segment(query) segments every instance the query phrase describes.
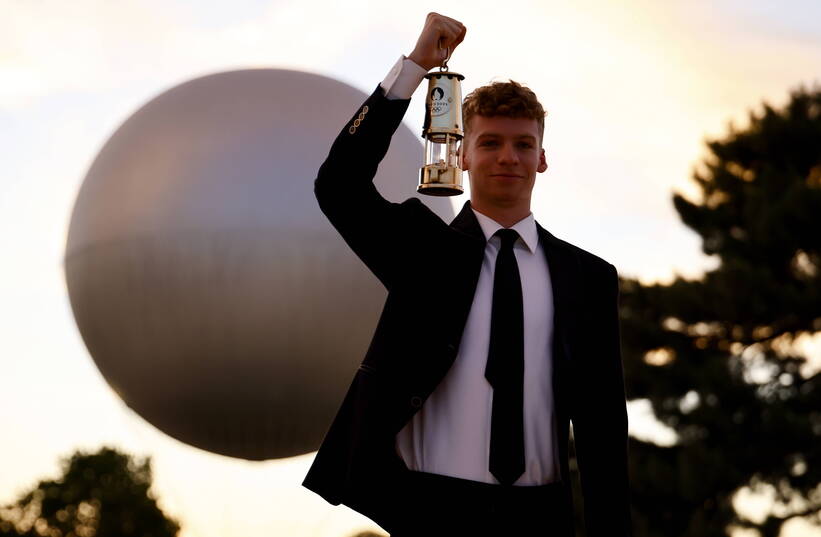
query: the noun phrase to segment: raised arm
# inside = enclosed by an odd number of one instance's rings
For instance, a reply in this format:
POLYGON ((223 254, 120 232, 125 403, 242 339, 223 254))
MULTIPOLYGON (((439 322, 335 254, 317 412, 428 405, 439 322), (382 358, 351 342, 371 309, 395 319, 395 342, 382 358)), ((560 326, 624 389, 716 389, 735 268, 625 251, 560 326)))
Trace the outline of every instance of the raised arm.
MULTIPOLYGON (((407 242, 416 232, 414 222, 419 215, 432 215, 417 199, 412 198, 401 204, 390 203, 379 194, 373 182, 379 164, 387 152, 392 137, 399 125, 409 104, 410 95, 422 79, 424 71, 444 61, 449 46, 452 50, 464 39, 465 29, 458 21, 431 12, 427 18, 414 50, 405 61, 415 62, 409 67, 424 70, 416 76, 415 84, 404 82, 385 89, 381 83, 345 125, 333 143, 328 156, 319 169, 315 183, 315 193, 321 209, 349 245, 386 287, 390 288, 400 268, 407 265, 401 257, 407 242)), ((396 72, 385 81, 397 82, 396 72)), ((403 69, 400 62, 397 67, 403 69)))

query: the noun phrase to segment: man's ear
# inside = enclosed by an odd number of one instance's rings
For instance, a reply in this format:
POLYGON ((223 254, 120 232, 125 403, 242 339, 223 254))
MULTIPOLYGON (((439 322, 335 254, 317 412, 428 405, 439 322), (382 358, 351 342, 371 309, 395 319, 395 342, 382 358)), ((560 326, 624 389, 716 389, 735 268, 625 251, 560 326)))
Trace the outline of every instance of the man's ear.
POLYGON ((548 166, 546 160, 545 150, 542 148, 540 151, 539 164, 537 168, 537 172, 541 173, 547 170, 548 166))
POLYGON ((466 147, 466 142, 468 141, 464 137, 461 144, 460 143, 459 156, 460 168, 464 171, 469 171, 469 158, 467 154, 466 147))

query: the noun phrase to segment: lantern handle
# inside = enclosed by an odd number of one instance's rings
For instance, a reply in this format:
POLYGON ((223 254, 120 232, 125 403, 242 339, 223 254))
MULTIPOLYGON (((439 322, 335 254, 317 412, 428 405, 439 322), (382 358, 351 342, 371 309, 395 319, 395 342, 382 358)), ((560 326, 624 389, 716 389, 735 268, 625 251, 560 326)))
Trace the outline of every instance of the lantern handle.
POLYGON ((449 60, 451 55, 451 51, 450 47, 446 47, 446 56, 442 63, 442 64, 439 68, 440 72, 443 72, 448 71, 448 66, 447 64, 449 60))
MULTIPOLYGON (((450 58, 451 54, 451 49, 448 45, 446 48, 446 56, 439 68, 440 72, 448 71, 448 68, 447 64, 450 58)), ((441 36, 437 44, 439 49, 443 48, 441 45, 443 39, 441 36)))

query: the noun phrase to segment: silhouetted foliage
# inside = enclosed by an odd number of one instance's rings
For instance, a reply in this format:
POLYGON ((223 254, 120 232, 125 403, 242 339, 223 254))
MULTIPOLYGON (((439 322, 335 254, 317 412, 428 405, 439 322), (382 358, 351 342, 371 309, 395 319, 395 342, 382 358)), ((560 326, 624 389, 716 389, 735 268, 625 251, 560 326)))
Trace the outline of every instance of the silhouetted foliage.
POLYGON ((93 454, 78 452, 62 461, 63 475, 58 480, 42 480, 31 490, 14 503, 0 509, 0 536, 105 537, 139 536, 144 537, 175 537, 180 529, 178 523, 166 517, 159 508, 150 490, 152 475, 149 457, 139 461, 112 448, 103 448, 93 454))
POLYGON ((628 399, 649 399, 657 418, 677 432, 678 442, 670 448, 631 439, 631 471, 636 535, 646 537, 714 537, 729 535, 728 525, 755 529, 766 537, 777 537, 783 522, 794 516, 806 516, 821 525, 821 376, 808 365, 800 347, 801 341, 821 330, 821 91, 794 90, 788 104, 778 111, 765 103, 761 112, 750 112, 750 125, 741 131, 732 127, 724 139, 708 142, 709 156, 694 177, 703 198, 693 202, 677 194, 672 200, 683 222, 702 237, 704 253, 716 256, 721 264, 696 281, 677 278, 672 284, 644 286, 633 280, 623 280, 621 294, 622 336, 628 399), (800 501, 758 524, 735 513, 731 497, 745 485, 756 491, 773 487, 778 502, 800 501))

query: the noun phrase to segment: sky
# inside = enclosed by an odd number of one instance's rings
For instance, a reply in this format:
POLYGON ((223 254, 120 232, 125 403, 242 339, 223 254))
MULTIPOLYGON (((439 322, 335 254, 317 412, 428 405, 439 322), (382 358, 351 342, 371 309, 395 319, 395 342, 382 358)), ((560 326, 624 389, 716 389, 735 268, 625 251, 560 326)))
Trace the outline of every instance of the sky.
MULTIPOLYGON (((85 348, 71 314, 62 265, 71 211, 86 172, 107 138, 141 105, 169 88, 206 74, 248 68, 295 68, 332 77, 370 94, 400 55, 410 53, 428 12, 442 5, 429 2, 380 3, 237 0, 230 2, 0 0, 0 250, 5 254, 0 277, 0 427, 13 441, 0 441, 0 503, 11 501, 39 479, 57 475, 59 458, 79 449, 94 450, 106 443, 152 459, 159 504, 183 523, 182 537, 253 534, 332 537, 375 526, 344 507, 332 508, 299 485, 313 455, 255 464, 206 453, 164 435, 131 411, 105 382, 85 348)), ((464 75, 463 93, 493 80, 511 78, 532 87, 548 111, 544 143, 550 169, 537 179, 532 211, 546 229, 611 261, 623 276, 664 283, 679 275, 694 279, 717 262, 701 254, 699 238, 679 221, 671 203, 674 191, 696 198, 691 176, 705 154, 704 141, 724 135, 731 124, 743 128, 751 110, 759 110, 763 100, 779 107, 797 86, 821 84, 821 3, 810 1, 579 1, 575 2, 507 0, 504 4, 453 0, 444 14, 462 21, 469 31, 449 66, 464 75)), ((670 434, 652 423, 645 403, 630 403, 631 433, 669 443, 670 434)), ((422 97, 417 93, 404 120, 414 133, 422 130, 422 97)), ((797 521, 783 533, 788 537, 820 536, 797 521)), ((749 512, 761 509, 761 497, 738 499, 749 512)))

